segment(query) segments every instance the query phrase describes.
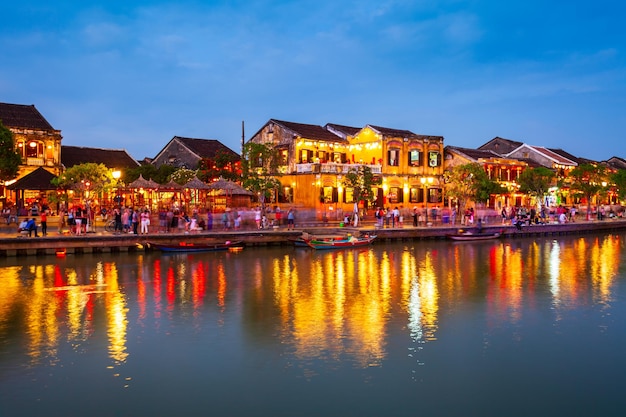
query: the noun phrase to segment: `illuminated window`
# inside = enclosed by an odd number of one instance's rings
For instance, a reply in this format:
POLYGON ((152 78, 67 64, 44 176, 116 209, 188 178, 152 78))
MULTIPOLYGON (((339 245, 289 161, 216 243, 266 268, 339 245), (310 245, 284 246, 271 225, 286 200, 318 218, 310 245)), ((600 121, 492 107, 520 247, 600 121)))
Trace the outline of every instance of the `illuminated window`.
POLYGON ((36 141, 30 141, 26 144, 25 149, 25 156, 28 158, 43 158, 43 153, 44 147, 43 143, 36 141))
POLYGON ((421 160, 421 153, 417 150, 410 150, 409 153, 408 158, 408 162, 409 166, 420 166, 422 165, 421 160))
POLYGON ((388 160, 387 162, 389 166, 399 166, 399 162, 400 150, 398 149, 390 149, 388 152, 388 160))
POLYGON ((440 153, 435 151, 430 151, 429 154, 429 161, 428 163, 430 167, 436 167, 440 165, 441 164, 440 153))

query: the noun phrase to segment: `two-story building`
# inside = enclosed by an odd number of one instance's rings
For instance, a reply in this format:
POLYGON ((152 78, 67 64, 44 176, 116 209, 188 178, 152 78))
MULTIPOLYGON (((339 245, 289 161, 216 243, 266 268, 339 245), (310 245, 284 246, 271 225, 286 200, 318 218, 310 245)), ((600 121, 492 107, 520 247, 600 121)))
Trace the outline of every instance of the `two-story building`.
POLYGON ((50 124, 33 105, 27 105, 0 103, 0 120, 13 134, 15 148, 21 156, 22 160, 17 178, 4 184, 2 190, 5 205, 17 204, 27 206, 31 203, 45 198, 45 193, 50 191, 46 188, 36 189, 26 189, 22 187, 12 187, 13 191, 7 190, 6 186, 13 184, 28 176, 30 184, 44 184, 48 189, 50 177, 58 176, 62 172, 61 159, 61 131, 53 128, 50 124))
POLYGON ((529 167, 534 167, 539 165, 530 161, 504 157, 491 150, 486 150, 466 148, 453 146, 445 146, 445 163, 446 169, 456 166, 471 163, 480 164, 484 169, 489 179, 498 183, 508 190, 508 194, 496 195, 491 195, 488 207, 499 211, 504 207, 511 207, 522 206, 528 204, 528 195, 517 192, 519 191, 518 180, 522 172, 529 167))
POLYGON ((250 138, 249 142, 264 144, 280 151, 283 161, 278 178, 282 185, 282 202, 304 207, 316 207, 322 215, 352 212, 355 203, 352 190, 343 186, 344 174, 363 165, 369 167, 373 174, 379 176, 382 185, 374 189, 376 197, 375 206, 384 207, 406 205, 431 204, 440 205, 443 201, 443 136, 419 135, 407 130, 394 129, 371 125, 360 128, 330 123, 325 126, 306 124, 271 119, 250 138))

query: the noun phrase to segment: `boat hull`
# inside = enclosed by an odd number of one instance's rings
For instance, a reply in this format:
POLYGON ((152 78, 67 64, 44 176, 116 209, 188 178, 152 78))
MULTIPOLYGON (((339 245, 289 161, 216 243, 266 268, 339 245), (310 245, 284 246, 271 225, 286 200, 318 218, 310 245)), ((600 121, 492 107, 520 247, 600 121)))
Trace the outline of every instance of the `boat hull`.
POLYGON ((366 246, 370 244, 375 240, 376 236, 371 236, 367 237, 355 238, 336 240, 332 241, 322 241, 314 240, 306 241, 307 245, 312 248, 318 250, 324 250, 339 249, 352 248, 357 247, 366 246))
POLYGON ((182 242, 178 244, 161 244, 148 241, 147 246, 153 249, 159 250, 163 252, 173 252, 177 253, 186 252, 200 252, 221 251, 225 251, 234 248, 243 248, 244 245, 242 241, 229 241, 222 243, 188 243, 182 242))
POLYGON ((446 235, 449 239, 457 241, 475 241, 488 240, 497 239, 501 237, 501 232, 496 232, 494 233, 486 233, 474 234, 470 233, 456 234, 452 234, 446 235))

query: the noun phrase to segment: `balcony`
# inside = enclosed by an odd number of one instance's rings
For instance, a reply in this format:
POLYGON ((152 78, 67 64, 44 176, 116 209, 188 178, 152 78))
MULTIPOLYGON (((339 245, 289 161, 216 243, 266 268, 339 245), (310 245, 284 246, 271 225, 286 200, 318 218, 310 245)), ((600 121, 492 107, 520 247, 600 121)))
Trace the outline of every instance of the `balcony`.
POLYGON ((328 163, 306 163, 302 164, 296 164, 296 173, 319 173, 342 174, 348 173, 351 169, 355 169, 361 166, 366 166, 370 168, 372 173, 377 174, 382 173, 382 165, 362 164, 350 164, 328 163))
POLYGON ((42 158, 35 158, 30 157, 26 158, 26 165, 31 166, 44 166, 44 159, 42 158))

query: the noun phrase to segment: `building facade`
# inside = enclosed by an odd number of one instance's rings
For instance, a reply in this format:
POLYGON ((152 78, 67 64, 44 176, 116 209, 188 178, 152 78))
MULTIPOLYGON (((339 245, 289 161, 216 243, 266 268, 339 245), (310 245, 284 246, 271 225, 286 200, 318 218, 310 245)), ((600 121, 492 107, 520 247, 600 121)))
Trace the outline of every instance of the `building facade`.
POLYGON ((59 175, 62 171, 61 158, 61 144, 62 138, 61 131, 53 128, 50 124, 33 105, 27 105, 0 103, 0 120, 13 134, 15 148, 22 158, 22 162, 17 177, 3 185, 2 192, 4 199, 4 205, 11 205, 18 204, 27 206, 32 203, 44 198, 45 190, 20 190, 20 192, 9 192, 4 186, 9 185, 34 172, 41 167, 55 176, 59 175))
POLYGON ((376 199, 372 206, 379 207, 422 205, 441 205, 443 201, 443 136, 419 135, 407 130, 394 129, 371 125, 360 128, 334 124, 323 126, 306 124, 270 119, 261 129, 252 136, 249 142, 263 144, 278 150, 281 154, 282 164, 279 168, 278 178, 282 185, 281 193, 283 202, 302 207, 315 207, 319 217, 340 218, 345 212, 352 212, 356 203, 361 210, 372 209, 369 205, 354 201, 352 190, 343 185, 344 175, 361 166, 367 166, 373 174, 380 178, 380 186, 373 189, 376 199))

